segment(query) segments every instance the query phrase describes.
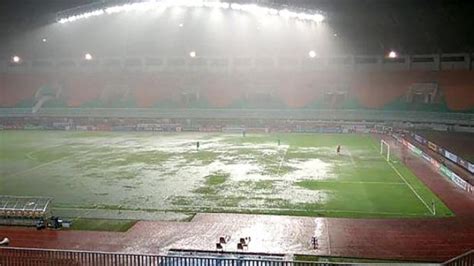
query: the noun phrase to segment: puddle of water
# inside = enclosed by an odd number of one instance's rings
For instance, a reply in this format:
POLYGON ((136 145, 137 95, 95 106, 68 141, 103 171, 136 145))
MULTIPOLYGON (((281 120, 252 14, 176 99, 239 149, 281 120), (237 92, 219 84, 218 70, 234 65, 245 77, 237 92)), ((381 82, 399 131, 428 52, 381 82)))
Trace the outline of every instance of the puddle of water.
POLYGON ((290 180, 295 181, 305 179, 312 179, 321 180, 330 178, 334 175, 331 172, 332 164, 323 161, 319 159, 310 159, 306 160, 296 159, 291 159, 284 164, 290 166, 298 170, 296 170, 291 172, 284 175, 283 178, 286 180, 290 180))

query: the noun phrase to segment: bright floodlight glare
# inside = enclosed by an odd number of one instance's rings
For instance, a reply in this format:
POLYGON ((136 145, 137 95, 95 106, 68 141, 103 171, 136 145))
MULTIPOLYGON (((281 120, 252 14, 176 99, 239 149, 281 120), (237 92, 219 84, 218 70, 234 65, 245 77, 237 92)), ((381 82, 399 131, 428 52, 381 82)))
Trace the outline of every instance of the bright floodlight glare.
POLYGON ((272 16, 279 15, 286 19, 294 19, 319 23, 323 22, 325 18, 322 14, 318 13, 295 12, 284 9, 280 10, 262 6, 255 4, 243 4, 226 2, 222 2, 215 0, 163 0, 158 2, 158 0, 148 0, 148 1, 136 3, 130 3, 106 7, 82 13, 71 14, 70 16, 59 18, 58 22, 62 24, 105 14, 110 14, 122 12, 137 11, 162 10, 168 8, 172 8, 172 12, 176 14, 181 13, 184 8, 195 8, 199 7, 229 9, 250 13, 256 16, 270 15, 272 16))
POLYGON ((308 54, 310 58, 312 58, 316 57, 317 54, 316 53, 314 50, 311 50, 311 52, 310 50, 308 54))
POLYGON ((15 63, 20 63, 21 59, 19 56, 15 55, 12 57, 12 62, 15 63))
POLYGON ((185 25, 182 23, 181 23, 177 26, 182 27, 185 25))
POLYGON ((191 51, 189 54, 189 56, 193 58, 196 57, 196 52, 195 51, 191 51))
POLYGON ((325 18, 324 16, 320 14, 316 14, 315 16, 314 14, 314 20, 318 23, 319 23, 323 22, 325 18))
POLYGON ((86 53, 84 56, 84 59, 87 60, 92 60, 93 58, 91 54, 90 53, 86 53))
POLYGON ((224 2, 222 3, 221 4, 221 8, 226 9, 230 8, 230 4, 225 2, 224 2))
POLYGON ((42 42, 45 43, 47 42, 47 39, 46 38, 42 38, 42 42))
POLYGON ((397 56, 398 56, 396 52, 392 50, 392 51, 389 52, 388 57, 391 58, 397 58, 397 56))

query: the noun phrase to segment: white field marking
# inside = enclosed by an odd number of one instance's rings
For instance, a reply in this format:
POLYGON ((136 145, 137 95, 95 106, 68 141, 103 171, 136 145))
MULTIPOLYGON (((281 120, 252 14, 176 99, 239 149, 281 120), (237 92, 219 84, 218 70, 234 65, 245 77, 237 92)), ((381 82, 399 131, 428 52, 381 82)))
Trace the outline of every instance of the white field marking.
POLYGON ((31 168, 27 169, 11 174, 10 176, 15 176, 22 175, 24 174, 45 166, 47 166, 51 164, 63 161, 73 156, 76 156, 80 154, 73 154, 68 156, 67 156, 51 161, 35 166, 31 168))
MULTIPOLYGON (((414 189, 406 180, 402 174, 394 167, 392 163, 386 160, 382 154, 379 155, 387 162, 387 163, 396 173, 405 183, 415 195, 424 205, 428 210, 432 215, 433 213, 433 211, 429 206, 414 189)), ((377 150, 377 149, 373 143, 371 140, 371 142, 372 146, 377 150)))
POLYGON ((287 153, 289 148, 289 146, 288 144, 283 155, 280 161, 279 166, 277 172, 277 176, 281 175, 280 174, 280 170, 283 164, 287 153))
POLYGON ((27 158, 34 161, 35 160, 36 160, 33 156, 32 158, 32 154, 36 152, 33 151, 26 154, 26 156, 27 158))
MULTIPOLYGON (((312 210, 304 209, 287 208, 249 207, 245 207, 213 206, 183 205, 176 205, 182 208, 173 208, 153 209, 154 212, 188 212, 193 209, 195 212, 199 213, 199 209, 222 210, 232 210, 243 211, 248 210, 265 212, 266 211, 290 211, 309 212, 307 211, 316 212, 326 212, 345 213, 364 214, 385 215, 408 216, 427 216, 423 213, 410 213, 388 212, 374 212, 368 211, 346 210, 324 209, 310 209, 312 210)), ((55 207, 52 209, 65 210, 110 210, 106 208, 97 208, 63 207, 55 207)), ((128 209, 125 208, 120 211, 135 211, 135 209, 128 209)), ((139 211, 146 211, 146 208, 142 209, 139 211)))
POLYGON ((321 183, 325 183, 348 184, 374 184, 393 185, 405 185, 405 183, 401 182, 386 182, 368 181, 340 181, 322 180, 310 180, 312 181, 321 183))
POLYGON ((97 210, 97 206, 96 208, 90 209, 84 209, 86 210, 83 214, 83 215, 76 216, 76 217, 72 219, 73 222, 78 220, 88 214, 95 210, 97 210))
MULTIPOLYGON (((79 156, 87 154, 95 150, 102 148, 101 146, 97 146, 94 148, 81 152, 72 154, 58 159, 41 164, 28 169, 23 170, 12 174, 10 175, 11 177, 25 174, 26 173, 30 172, 39 168, 41 168, 55 163, 63 161, 75 156, 79 156)), ((112 144, 118 144, 124 141, 119 141, 121 142, 111 143, 112 144)))
POLYGON ((26 155, 26 157, 31 160, 36 160, 36 159, 33 155, 33 154, 44 151, 49 150, 51 150, 59 147, 63 145, 68 145, 68 143, 63 144, 57 145, 56 145, 40 149, 34 150, 30 152, 29 151, 26 155))
POLYGON ((328 248, 328 254, 331 255, 331 248, 330 233, 328 223, 328 219, 325 219, 326 230, 327 234, 328 248))
POLYGON ((400 172, 394 167, 392 163, 387 161, 387 162, 391 167, 398 175, 406 184, 412 191, 416 196, 425 206, 429 211, 431 213, 433 213, 433 211, 428 205, 414 189, 406 180, 400 172))

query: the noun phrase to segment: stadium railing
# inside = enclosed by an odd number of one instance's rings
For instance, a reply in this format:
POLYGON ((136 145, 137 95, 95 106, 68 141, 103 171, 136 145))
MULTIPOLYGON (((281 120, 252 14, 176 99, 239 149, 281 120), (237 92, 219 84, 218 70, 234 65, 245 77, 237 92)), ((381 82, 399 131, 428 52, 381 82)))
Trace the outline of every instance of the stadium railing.
MULTIPOLYGON (((308 266, 341 265, 368 265, 368 263, 316 262, 305 262, 285 260, 258 259, 250 258, 251 254, 232 254, 229 256, 225 253, 214 253, 208 257, 202 256, 173 256, 163 255, 141 254, 116 253, 106 252, 81 251, 65 250, 39 249, 31 248, 4 247, 0 249, 0 265, 27 265, 31 266, 42 265, 125 265, 129 266, 148 265, 173 266, 308 266)), ((410 265, 427 265, 423 263, 410 263, 410 265)), ((440 265, 431 263, 430 265, 440 265)), ((403 263, 395 263, 399 265, 403 263)))
POLYGON ((332 120, 351 121, 392 121, 424 123, 436 123, 474 125, 474 114, 462 113, 428 112, 404 111, 357 110, 300 109, 198 109, 171 109, 149 108, 43 108, 37 113, 32 113, 31 108, 0 108, 0 117, 48 116, 49 117, 118 117, 151 118, 201 118, 205 119, 222 118, 287 119, 294 119, 317 120, 328 121, 332 120))
POLYGON ((443 263, 443 265, 450 266, 470 266, 474 265, 474 249, 447 261, 443 263))

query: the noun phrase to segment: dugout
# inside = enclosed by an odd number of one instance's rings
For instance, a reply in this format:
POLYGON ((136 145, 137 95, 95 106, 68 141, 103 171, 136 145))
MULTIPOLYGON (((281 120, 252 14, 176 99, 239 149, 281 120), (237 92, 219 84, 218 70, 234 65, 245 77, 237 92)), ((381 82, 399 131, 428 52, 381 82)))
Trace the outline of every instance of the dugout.
POLYGON ((11 196, 0 195, 0 225, 12 225, 35 226, 38 221, 45 220, 51 216, 51 212, 50 205, 52 198, 44 197, 33 197, 11 196))

